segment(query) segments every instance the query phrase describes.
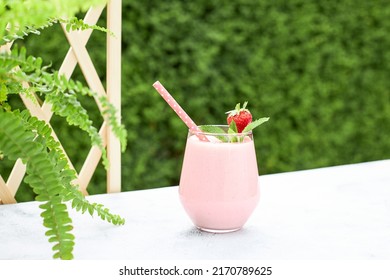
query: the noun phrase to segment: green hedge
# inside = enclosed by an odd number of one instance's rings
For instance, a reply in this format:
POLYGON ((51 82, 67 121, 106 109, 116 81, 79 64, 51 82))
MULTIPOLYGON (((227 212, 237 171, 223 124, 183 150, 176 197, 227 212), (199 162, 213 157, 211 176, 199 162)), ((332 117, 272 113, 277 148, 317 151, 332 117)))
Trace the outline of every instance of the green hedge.
MULTIPOLYGON (((198 124, 221 123, 225 121, 225 112, 233 108, 237 102, 249 101, 249 106, 255 118, 270 116, 270 121, 255 131, 255 137, 260 174, 282 172, 390 158, 390 2, 383 0, 362 1, 348 0, 333 1, 299 0, 277 1, 231 0, 163 1, 137 1, 123 0, 122 109, 123 121, 129 131, 128 149, 122 157, 123 190, 144 189, 178 184, 187 129, 152 87, 153 81, 160 80, 198 124)), ((63 50, 63 36, 59 31, 44 32, 38 39, 47 42, 43 44, 34 43, 32 39, 27 42, 33 46, 34 51, 55 64, 63 50)), ((67 145, 74 147, 70 155, 77 167, 88 142, 69 128, 61 127, 61 136, 67 145)), ((94 34, 94 41, 87 46, 104 77, 104 35, 94 34)), ((90 188, 91 193, 102 192, 105 184, 104 172, 101 167, 90 188)))

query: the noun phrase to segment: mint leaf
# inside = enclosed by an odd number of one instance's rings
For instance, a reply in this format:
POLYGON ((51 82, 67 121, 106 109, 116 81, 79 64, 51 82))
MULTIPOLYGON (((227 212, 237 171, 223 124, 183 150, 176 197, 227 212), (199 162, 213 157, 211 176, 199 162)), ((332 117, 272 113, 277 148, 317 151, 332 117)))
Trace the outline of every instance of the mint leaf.
POLYGON ((228 129, 228 133, 238 133, 237 125, 236 124, 234 120, 232 120, 230 124, 228 129))
POLYGON ((252 130, 258 126, 269 120, 269 117, 263 117, 265 118, 261 118, 252 122, 246 126, 242 132, 243 133, 244 133, 248 132, 252 130))
POLYGON ((226 134, 226 131, 222 128, 218 126, 210 125, 201 125, 203 126, 199 126, 199 127, 201 131, 206 133, 221 134, 226 134))
POLYGON ((219 126, 209 125, 201 125, 203 126, 199 126, 199 127, 202 132, 216 134, 215 137, 221 141, 223 142, 227 142, 227 137, 223 135, 225 134, 226 136, 226 131, 220 127, 219 126), (222 135, 217 135, 220 134, 222 135))
MULTIPOLYGON (((234 120, 232 120, 229 126, 228 131, 229 134, 236 134, 238 133, 238 129, 236 124, 234 120)), ((230 141, 228 142, 232 142, 234 143, 239 141, 239 139, 235 136, 230 136, 229 139, 230 141)))

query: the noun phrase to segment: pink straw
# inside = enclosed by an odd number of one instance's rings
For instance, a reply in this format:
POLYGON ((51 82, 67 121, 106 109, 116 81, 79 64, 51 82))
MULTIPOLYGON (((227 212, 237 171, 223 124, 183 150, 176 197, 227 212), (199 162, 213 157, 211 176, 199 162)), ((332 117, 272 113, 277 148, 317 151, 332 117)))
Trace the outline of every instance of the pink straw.
POLYGON ((196 134, 200 140, 205 141, 209 141, 205 135, 203 134, 197 134, 202 132, 198 127, 188 115, 181 107, 171 95, 158 80, 153 84, 153 86, 163 98, 170 106, 187 126, 190 130, 196 134))

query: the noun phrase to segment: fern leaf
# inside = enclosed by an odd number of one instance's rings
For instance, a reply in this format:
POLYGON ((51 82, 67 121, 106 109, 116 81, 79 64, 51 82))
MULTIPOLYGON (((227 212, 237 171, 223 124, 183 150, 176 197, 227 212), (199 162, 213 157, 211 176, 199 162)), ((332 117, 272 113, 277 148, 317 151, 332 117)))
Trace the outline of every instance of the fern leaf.
POLYGON ((27 175, 25 181, 33 187, 34 192, 47 200, 40 208, 44 210, 41 214, 44 226, 50 229, 50 238, 55 239, 59 249, 55 254, 61 258, 72 256, 73 247, 63 246, 63 244, 67 244, 70 234, 69 227, 71 220, 68 214, 66 207, 59 196, 62 191, 63 187, 60 180, 61 176, 56 170, 55 165, 50 159, 45 147, 40 143, 35 141, 35 135, 29 129, 24 126, 24 122, 20 119, 20 114, 16 114, 9 112, 4 112, 0 110, 0 148, 7 157, 14 158, 23 158, 27 163, 27 175))
POLYGON ((81 83, 69 80, 64 76, 60 76, 58 72, 50 73, 42 65, 42 59, 27 55, 25 49, 14 47, 11 54, 0 53, 0 66, 10 69, 14 69, 17 65, 20 69, 13 71, 11 76, 7 71, 7 83, 5 83, 8 91, 16 88, 25 94, 33 100, 35 100, 34 95, 36 93, 45 96, 45 100, 53 105, 52 108, 55 114, 65 118, 69 124, 76 126, 88 133, 92 145, 96 145, 101 150, 103 159, 104 166, 108 168, 108 162, 105 149, 101 138, 97 130, 93 125, 86 110, 82 106, 78 100, 76 95, 88 95, 93 97, 101 103, 103 110, 103 115, 108 121, 114 133, 120 140, 123 152, 126 149, 126 143, 127 133, 124 126, 118 122, 117 113, 116 109, 108 100, 106 96, 99 96, 88 88, 81 85, 81 83), (21 84, 23 80, 30 84, 30 88, 24 88, 21 84))
MULTIPOLYGON (((23 94, 35 102, 38 96, 45 96, 45 100, 53 105, 54 113, 65 118, 69 124, 77 126, 89 135, 92 145, 97 145, 102 151, 104 166, 109 166, 103 143, 97 130, 89 119, 87 112, 78 101, 77 95, 88 95, 97 98, 97 94, 85 87, 81 83, 68 80, 63 76, 59 76, 58 72, 53 73, 48 71, 49 66, 44 66, 41 58, 27 55, 26 49, 13 46, 11 53, 1 52, 0 58, 0 158, 6 157, 13 160, 20 158, 27 165, 25 182, 29 184, 37 195, 36 199, 41 202, 40 206, 44 226, 48 228, 46 235, 53 244, 54 258, 69 259, 73 258, 74 237, 71 232, 72 227, 65 201, 72 200, 72 206, 84 213, 88 211, 92 215, 96 212, 102 219, 117 224, 123 224, 124 220, 120 216, 111 214, 109 210, 98 204, 92 204, 88 202, 72 183, 76 177, 75 171, 70 169, 66 158, 59 146, 58 142, 52 138, 50 127, 43 122, 31 116, 25 112, 13 111, 8 101, 8 94, 23 94), (26 81, 30 87, 23 86, 26 81)), ((68 0, 67 5, 61 5, 59 0, 46 1, 42 0, 35 0, 27 5, 22 1, 7 1, 6 9, 1 11, 0 24, 0 44, 19 38, 23 38, 29 34, 39 34, 40 30, 59 22, 66 24, 68 29, 93 29, 107 32, 111 32, 96 25, 89 25, 84 22, 73 17, 64 19, 59 16, 70 17, 81 9, 85 10, 95 4, 106 4, 106 0, 90 0, 86 1, 68 0), (15 17, 15 11, 22 15, 29 13, 28 17, 23 16, 15 17)), ((115 108, 108 102, 107 97, 102 97, 103 117, 108 119, 115 135, 120 138, 123 151, 126 144, 126 132, 123 126, 117 121, 115 108)))
POLYGON ((76 0, 67 0, 66 5, 60 0, 53 0, 49 1, 45 0, 37 0, 33 1, 28 1, 28 5, 26 5, 25 1, 6 1, 6 9, 1 10, 0 23, 0 44, 11 40, 22 39, 27 35, 39 33, 39 31, 52 25, 57 22, 63 17, 67 18, 72 17, 80 11, 85 11, 92 6, 107 4, 105 0, 86 0, 82 1, 76 0), (3 28, 8 25, 7 29, 3 28))

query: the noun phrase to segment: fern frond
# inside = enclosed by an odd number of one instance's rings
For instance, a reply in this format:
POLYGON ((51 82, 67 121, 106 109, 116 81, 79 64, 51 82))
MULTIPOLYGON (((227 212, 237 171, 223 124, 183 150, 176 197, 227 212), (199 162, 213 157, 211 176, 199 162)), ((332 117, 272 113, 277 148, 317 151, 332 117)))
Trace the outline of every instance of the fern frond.
POLYGON ((91 25, 84 22, 85 21, 76 17, 72 17, 67 19, 63 18, 52 18, 48 20, 38 27, 30 26, 26 26, 22 29, 14 29, 13 32, 8 31, 7 34, 3 36, 2 41, 0 39, 0 45, 19 39, 23 39, 30 34, 40 35, 41 31, 50 27, 58 23, 62 23, 66 25, 66 29, 69 33, 69 31, 79 30, 81 31, 90 29, 99 31, 107 33, 111 35, 111 36, 115 36, 114 33, 103 27, 96 25, 91 25))
MULTIPOLYGON (((73 259, 74 237, 72 233, 72 222, 69 216, 65 202, 71 199, 73 208, 83 213, 87 210, 92 216, 95 212, 101 219, 106 220, 114 224, 123 224, 125 219, 113 214, 101 204, 89 203, 78 189, 72 183, 76 177, 76 172, 70 168, 67 160, 58 143, 51 135, 51 128, 45 123, 30 115, 27 111, 13 111, 8 101, 8 94, 22 94, 36 102, 37 95, 45 96, 45 100, 53 105, 54 113, 65 118, 69 124, 74 125, 87 132, 91 140, 92 145, 97 145, 102 152, 104 165, 107 169, 108 162, 102 140, 89 118, 87 112, 78 101, 77 95, 88 95, 97 98, 97 94, 85 87, 81 83, 68 80, 56 72, 52 73, 48 71, 49 66, 44 66, 41 58, 26 55, 26 49, 14 47, 10 53, 0 53, 0 161, 4 157, 14 160, 20 157, 26 165, 26 181, 37 195, 36 200, 40 201, 41 214, 44 226, 48 228, 46 232, 49 242, 53 242, 54 258, 67 259, 73 259)), ((107 32, 113 35, 109 30, 95 25, 89 25, 73 16, 78 12, 85 11, 92 6, 107 4, 107 0, 50 0, 18 1, 0 0, 0 46, 7 42, 17 39, 22 39, 30 34, 39 34, 41 30, 58 23, 65 24, 68 31, 76 29, 80 30, 91 29, 107 32)), ((114 106, 108 102, 107 97, 99 97, 103 110, 103 116, 109 123, 115 135, 120 138, 123 151, 126 144, 126 132, 123 125, 119 124, 114 106)))
POLYGON ((44 202, 39 206, 42 210, 41 216, 43 219, 43 225, 49 229, 46 232, 50 242, 54 243, 53 249, 54 253, 54 258, 67 259, 73 259, 74 236, 71 232, 72 228, 72 221, 69 216, 65 202, 72 201, 72 207, 83 213, 87 211, 92 215, 96 212, 100 218, 116 225, 124 224, 125 220, 118 215, 113 214, 106 208, 103 205, 87 201, 81 192, 72 183, 76 177, 75 171, 70 168, 64 154, 55 140, 51 135, 51 128, 44 122, 30 116, 28 110, 21 112, 17 111, 11 112, 5 112, 0 107, 0 147, 1 155, 7 157, 12 160, 19 158, 27 165, 25 182, 33 188, 33 191, 37 194, 36 201, 44 202))
POLYGON ((67 188, 63 190, 63 195, 66 200, 72 200, 71 207, 83 213, 87 211, 92 217, 95 213, 103 220, 105 220, 115 225, 123 225, 126 221, 120 215, 112 214, 108 208, 104 207, 104 205, 96 203, 92 203, 87 200, 77 189, 73 188, 67 188))
POLYGON ((120 142, 122 152, 126 151, 127 141, 127 132, 123 124, 119 123, 116 117, 116 113, 117 111, 115 107, 109 102, 107 98, 103 97, 99 98, 100 103, 104 109, 103 114, 107 116, 108 116, 108 123, 110 126, 113 132, 118 138, 120 142))
POLYGON ((20 29, 16 28, 11 30, 6 31, 6 33, 2 38, 2 43, 0 40, 0 45, 19 39, 23 39, 30 34, 34 34, 39 35, 41 31, 52 26, 58 22, 58 20, 56 19, 50 19, 46 21, 43 24, 38 27, 30 26, 25 26, 24 28, 20 29))
POLYGON ((96 25, 91 25, 84 22, 85 21, 76 17, 72 17, 68 19, 59 19, 60 22, 66 25, 66 29, 69 33, 69 31, 79 30, 83 31, 84 30, 88 30, 93 29, 91 30, 96 30, 110 34, 111 36, 115 36, 115 34, 109 30, 103 27, 96 25))
POLYGON ((55 151, 47 151, 46 147, 39 142, 35 141, 35 134, 23 125, 24 123, 16 113, 0 111, 0 148, 6 157, 12 159, 21 158, 23 162, 27 164, 25 182, 31 186, 40 199, 48 201, 40 206, 44 210, 41 214, 44 226, 50 230, 45 233, 49 236, 49 241, 54 242, 53 250, 55 251, 54 258, 69 259, 73 258, 72 252, 74 243, 72 244, 74 237, 71 233, 71 220, 65 205, 62 201, 61 194, 64 187, 61 182, 61 176, 55 163, 48 154, 55 151))
POLYGON ((103 116, 107 118, 110 126, 112 127, 114 133, 120 140, 123 152, 126 146, 126 140, 127 134, 123 125, 119 124, 116 115, 116 110, 106 96, 98 97, 96 93, 85 87, 80 83, 61 75, 57 72, 49 73, 46 66, 42 66, 42 59, 31 56, 27 56, 24 48, 19 49, 15 47, 10 54, 0 54, 0 68, 9 69, 15 69, 10 72, 0 72, 0 80, 6 81, 4 84, 9 93, 13 90, 18 90, 23 93, 32 98, 35 93, 45 96, 45 100, 53 105, 52 109, 55 114, 65 118, 69 124, 76 126, 88 133, 92 145, 96 145, 102 152, 103 163, 106 168, 108 167, 108 161, 106 153, 101 137, 89 118, 87 111, 83 108, 77 97, 78 94, 92 96, 99 99, 103 108, 103 116), (21 85, 23 81, 29 82, 30 87, 25 88, 21 85), (19 65, 19 69, 14 68, 19 65))
MULTIPOLYGON (((124 224, 124 220, 119 215, 111 214, 108 209, 104 208, 95 203, 90 203, 72 182, 77 178, 76 173, 69 165, 65 155, 62 150, 59 143, 51 136, 52 130, 45 122, 40 120, 35 117, 31 116, 27 110, 21 112, 15 111, 12 113, 17 116, 23 124, 23 125, 27 130, 35 132, 34 141, 39 142, 50 150, 49 157, 55 164, 56 171, 61 174, 61 184, 64 186, 60 192, 60 195, 64 201, 72 200, 72 207, 83 213, 88 209, 91 215, 95 212, 104 220, 106 220, 116 225, 124 224)), ((45 201, 44 197, 41 195, 37 195, 37 200, 45 201)))
POLYGON ((23 38, 29 34, 37 33, 41 30, 50 26, 50 23, 56 22, 62 18, 71 18, 79 12, 88 10, 90 7, 107 4, 105 0, 86 0, 82 1, 76 0, 69 0, 65 1, 59 0, 43 0, 25 1, 16 1, 0 0, 0 45, 6 41, 13 40, 19 38, 23 38), (8 25, 7 30, 5 27, 8 25))
MULTIPOLYGON (((16 45, 10 53, 0 53, 0 79, 2 91, 7 93, 7 95, 12 94, 23 94, 32 101, 36 103, 37 101, 35 97, 35 87, 26 87, 23 82, 27 81, 22 78, 31 75, 39 76, 42 70, 46 70, 47 66, 42 67, 42 59, 31 56, 27 56, 25 47, 19 49, 16 45)), ((2 105, 7 104, 4 101, 2 105)))

